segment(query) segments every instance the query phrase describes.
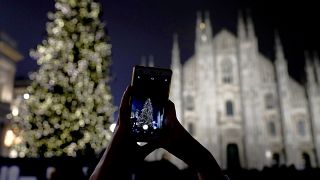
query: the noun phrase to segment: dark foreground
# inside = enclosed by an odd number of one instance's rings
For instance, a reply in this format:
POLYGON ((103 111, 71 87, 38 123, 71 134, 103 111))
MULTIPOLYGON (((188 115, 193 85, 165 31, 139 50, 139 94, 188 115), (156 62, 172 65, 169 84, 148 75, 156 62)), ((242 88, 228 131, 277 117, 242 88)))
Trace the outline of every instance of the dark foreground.
MULTIPOLYGON (((11 178, 18 179, 21 177, 40 180, 45 179, 57 179, 61 180, 66 179, 76 179, 80 180, 84 179, 88 179, 99 159, 84 157, 82 158, 61 158, 39 159, 18 159, 0 158, 0 179, 6 180, 11 178)), ((225 171, 225 173, 229 175, 232 180, 281 180, 286 179, 290 180, 301 179, 320 179, 320 169, 315 169, 297 170, 292 166, 288 167, 282 166, 281 167, 265 168, 261 171, 255 170, 250 170, 242 169, 225 171)), ((136 172, 132 179, 137 180, 158 180, 162 179, 169 180, 173 179, 190 180, 197 180, 197 175, 195 171, 189 168, 181 171, 168 161, 162 159, 161 161, 145 162, 136 172)))

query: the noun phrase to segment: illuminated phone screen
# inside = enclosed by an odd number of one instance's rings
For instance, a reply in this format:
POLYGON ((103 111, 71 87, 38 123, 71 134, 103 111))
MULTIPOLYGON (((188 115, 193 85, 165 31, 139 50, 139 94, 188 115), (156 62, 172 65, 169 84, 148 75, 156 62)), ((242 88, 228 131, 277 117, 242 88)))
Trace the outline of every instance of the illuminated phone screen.
POLYGON ((165 106, 168 100, 169 90, 171 78, 171 70, 167 69, 162 69, 146 67, 136 66, 134 70, 132 83, 133 89, 133 94, 131 98, 131 129, 133 134, 138 142, 147 142, 159 136, 161 132, 163 126, 163 122, 165 117, 165 106))

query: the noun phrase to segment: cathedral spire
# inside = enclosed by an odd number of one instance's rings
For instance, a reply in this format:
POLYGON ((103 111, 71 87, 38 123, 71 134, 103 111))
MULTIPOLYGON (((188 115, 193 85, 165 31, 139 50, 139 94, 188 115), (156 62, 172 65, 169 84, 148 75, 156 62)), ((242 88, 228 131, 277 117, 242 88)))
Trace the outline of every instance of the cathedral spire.
POLYGON ((195 39, 196 46, 197 48, 197 45, 201 38, 201 33, 204 26, 203 20, 202 18, 202 14, 199 10, 197 13, 196 28, 196 41, 195 39))
POLYGON ((239 11, 238 14, 238 19, 237 26, 238 36, 240 39, 241 40, 245 39, 246 35, 246 30, 245 23, 243 18, 243 14, 242 11, 239 11))
POLYGON ((247 10, 247 26, 248 32, 247 34, 249 39, 254 39, 255 37, 255 32, 252 17, 251 19, 251 14, 250 10, 247 10))
POLYGON ((284 60, 285 58, 283 49, 281 41, 279 34, 279 33, 277 30, 275 33, 275 56, 276 60, 284 60))
POLYGON ((147 61, 146 56, 143 55, 141 58, 140 66, 141 65, 142 66, 146 66, 147 65, 147 61))
POLYGON ((314 74, 315 76, 314 69, 314 65, 311 59, 309 52, 305 51, 304 53, 305 57, 305 69, 307 77, 307 80, 310 85, 313 85, 315 82, 315 78, 314 74))
POLYGON ((318 54, 315 50, 313 54, 314 54, 314 61, 316 74, 318 82, 319 86, 320 84, 320 64, 319 60, 320 62, 318 54))
POLYGON ((212 41, 212 28, 210 20, 210 15, 208 11, 207 10, 204 14, 204 17, 202 17, 202 15, 199 11, 197 14, 197 22, 196 31, 195 50, 196 52, 204 46, 210 45, 212 41))
POLYGON ((202 15, 201 11, 197 11, 197 22, 196 20, 197 26, 201 25, 199 24, 202 23, 203 19, 202 21, 202 15))
POLYGON ((180 61, 180 54, 178 42, 178 35, 174 33, 173 38, 172 56, 171 65, 171 69, 173 73, 172 76, 170 90, 170 98, 174 103, 175 101, 176 110, 176 114, 179 121, 183 120, 182 119, 182 67, 180 61))
POLYGON ((154 67, 154 59, 153 55, 149 55, 148 64, 149 67, 154 67))
POLYGON ((178 40, 178 36, 179 35, 175 34, 173 36, 173 41, 172 56, 172 60, 171 65, 172 69, 173 67, 177 67, 181 66, 180 61, 180 53, 178 40))
POLYGON ((210 15, 209 11, 206 11, 205 14, 205 22, 204 20, 205 26, 205 35, 206 35, 208 40, 211 40, 212 38, 212 28, 210 19, 210 15))

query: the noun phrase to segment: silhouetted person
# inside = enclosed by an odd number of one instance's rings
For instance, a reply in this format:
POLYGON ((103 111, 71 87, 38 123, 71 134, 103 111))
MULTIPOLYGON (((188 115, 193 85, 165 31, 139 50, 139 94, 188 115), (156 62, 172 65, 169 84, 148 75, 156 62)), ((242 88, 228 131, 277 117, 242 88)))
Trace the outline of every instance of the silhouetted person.
MULTIPOLYGON (((92 180, 108 180, 131 179, 137 168, 141 168, 145 157, 154 150, 161 147, 182 160, 197 171, 201 180, 224 180, 225 178, 219 166, 211 153, 190 135, 177 120, 174 104, 169 100, 166 106, 166 119, 164 123, 163 135, 156 141, 150 142, 144 146, 138 146, 131 132, 130 123, 130 103, 131 87, 128 87, 122 98, 118 120, 118 124, 111 142, 90 178, 92 180)), ((159 169, 158 173, 167 173, 159 169)))

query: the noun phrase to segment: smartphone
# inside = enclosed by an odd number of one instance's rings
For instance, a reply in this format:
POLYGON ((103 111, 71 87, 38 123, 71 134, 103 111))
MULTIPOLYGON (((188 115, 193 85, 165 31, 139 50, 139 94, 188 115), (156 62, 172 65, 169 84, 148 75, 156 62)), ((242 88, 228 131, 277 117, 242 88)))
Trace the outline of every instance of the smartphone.
POLYGON ((171 80, 172 72, 170 69, 157 68, 153 67, 135 66, 133 69, 131 85, 132 86, 131 107, 131 114, 130 118, 131 124, 131 131, 137 142, 149 142, 159 137, 161 134, 165 117, 165 106, 168 100, 171 80))

